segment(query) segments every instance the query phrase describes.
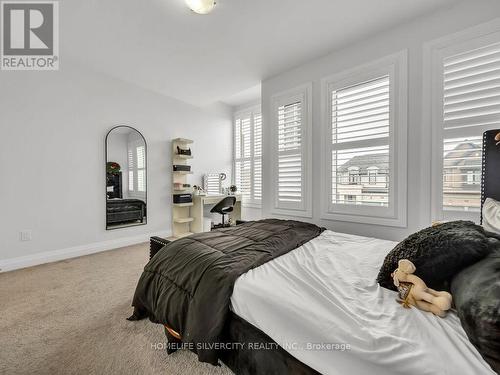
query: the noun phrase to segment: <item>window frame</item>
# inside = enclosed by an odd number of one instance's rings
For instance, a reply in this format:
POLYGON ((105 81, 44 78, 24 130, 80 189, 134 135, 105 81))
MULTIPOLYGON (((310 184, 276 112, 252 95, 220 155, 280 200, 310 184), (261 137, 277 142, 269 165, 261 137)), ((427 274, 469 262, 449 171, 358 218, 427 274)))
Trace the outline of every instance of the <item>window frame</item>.
MULTIPOLYGON (((443 124, 443 108, 444 104, 443 87, 443 60, 447 57, 462 53, 491 44, 496 43, 500 40, 500 19, 491 21, 439 39, 426 43, 424 47, 424 120, 428 120, 429 126, 428 133, 431 138, 431 154, 427 159, 431 166, 430 176, 430 221, 455 220, 470 220, 478 223, 480 219, 480 211, 443 209, 443 183, 445 175, 443 171, 444 161, 444 146, 443 146, 445 131, 443 124)), ((475 127, 465 127, 457 129, 447 129, 448 138, 481 137, 484 131, 492 129, 492 125, 489 124, 475 127)))
POLYGON ((312 82, 310 82, 276 94, 271 97, 271 151, 270 155, 271 163, 272 189, 272 206, 271 213, 284 216, 295 216, 307 218, 312 218, 312 87, 312 82), (278 169, 279 155, 278 136, 279 122, 278 115, 280 106, 291 104, 296 102, 301 102, 301 152, 302 174, 302 198, 300 204, 295 204, 279 201, 278 190, 278 169))
MULTIPOLYGON (((262 206, 262 199, 256 199, 254 195, 255 158, 261 158, 261 195, 263 189, 262 185, 263 179, 262 162, 263 145, 261 139, 261 146, 262 148, 260 157, 255 155, 255 138, 254 134, 255 128, 255 115, 261 115, 261 133, 262 131, 262 113, 260 105, 253 105, 253 106, 238 110, 233 115, 232 135, 233 143, 232 181, 233 184, 236 184, 236 165, 238 161, 242 162, 246 160, 250 161, 250 199, 242 199, 242 207, 255 208, 260 209, 262 206), (236 158, 236 123, 239 118, 241 127, 241 120, 246 117, 250 117, 250 157, 244 157, 236 158)), ((242 147, 243 143, 241 138, 240 143, 240 148, 242 147)), ((237 191, 237 194, 241 194, 241 191, 237 191)))
MULTIPOLYGON (((321 79, 322 130, 321 157, 321 179, 321 218, 325 220, 332 220, 407 228, 407 134, 408 112, 408 50, 403 50, 396 53, 366 64, 321 79), (365 205, 332 204, 332 122, 331 101, 332 91, 379 78, 385 75, 389 75, 391 98, 390 106, 389 155, 390 170, 389 201, 389 207, 376 207, 365 205)), ((366 147, 377 146, 377 139, 356 141, 356 147, 366 147)))
POLYGON ((128 171, 128 196, 133 198, 144 199, 147 189, 147 172, 146 145, 140 142, 142 140, 134 140, 127 143, 127 156, 131 150, 132 152, 133 165, 131 169, 129 162, 127 167, 128 171), (144 157, 144 164, 143 168, 139 168, 138 163, 138 149, 143 147, 144 157), (143 178, 144 180, 144 190, 139 190, 139 171, 142 171, 144 174, 143 178), (131 181, 133 186, 133 190, 129 190, 131 181), (130 171, 133 175, 132 181, 130 178, 130 171))

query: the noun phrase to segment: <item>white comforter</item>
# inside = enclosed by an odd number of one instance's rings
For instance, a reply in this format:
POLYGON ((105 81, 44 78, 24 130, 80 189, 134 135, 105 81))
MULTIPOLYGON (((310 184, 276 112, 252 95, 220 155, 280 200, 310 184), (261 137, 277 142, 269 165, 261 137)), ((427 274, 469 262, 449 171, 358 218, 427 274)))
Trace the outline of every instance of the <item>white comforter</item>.
POLYGON ((469 341, 455 312, 442 319, 416 309, 404 309, 395 301, 396 293, 380 287, 375 280, 376 276, 385 256, 394 246, 393 242, 326 231, 322 235, 293 251, 244 274, 236 282, 231 300, 232 308, 235 313, 267 334, 297 359, 323 374, 346 375, 435 374, 466 375, 495 374, 469 341))

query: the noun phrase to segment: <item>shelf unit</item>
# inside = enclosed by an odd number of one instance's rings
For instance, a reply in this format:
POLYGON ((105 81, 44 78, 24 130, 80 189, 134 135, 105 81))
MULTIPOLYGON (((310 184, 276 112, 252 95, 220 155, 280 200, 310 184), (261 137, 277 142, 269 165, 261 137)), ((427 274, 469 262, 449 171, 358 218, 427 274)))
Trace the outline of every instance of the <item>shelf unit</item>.
MULTIPOLYGON (((192 234, 191 225, 194 219, 191 215, 191 208, 194 203, 172 203, 172 235, 168 240, 175 240, 192 234)), ((177 153, 177 148, 178 146, 183 149, 189 148, 193 141, 185 138, 177 138, 172 140, 172 165, 188 165, 188 160, 192 159, 193 155, 181 155, 177 153)), ((176 189, 174 184, 179 183, 184 184, 188 183, 188 176, 194 173, 191 171, 172 171, 172 186, 173 194, 192 194, 193 190, 192 187, 187 189, 176 189)))
MULTIPOLYGON (((193 172, 191 171, 173 171, 174 174, 186 175, 193 174, 193 172)), ((181 163, 177 163, 175 164, 179 164, 181 163)))

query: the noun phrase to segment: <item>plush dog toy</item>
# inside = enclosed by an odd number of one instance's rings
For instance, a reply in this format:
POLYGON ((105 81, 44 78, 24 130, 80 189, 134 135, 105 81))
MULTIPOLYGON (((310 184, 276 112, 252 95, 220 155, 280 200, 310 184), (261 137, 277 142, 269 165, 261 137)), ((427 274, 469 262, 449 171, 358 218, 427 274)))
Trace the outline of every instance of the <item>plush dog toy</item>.
POLYGON ((394 281, 394 285, 398 288, 399 296, 398 302, 404 307, 409 309, 411 304, 424 311, 429 311, 440 317, 444 317, 451 306, 452 297, 450 293, 442 291, 436 291, 427 287, 423 280, 413 274, 416 269, 415 265, 407 259, 403 259, 398 261, 398 267, 391 275, 394 281))

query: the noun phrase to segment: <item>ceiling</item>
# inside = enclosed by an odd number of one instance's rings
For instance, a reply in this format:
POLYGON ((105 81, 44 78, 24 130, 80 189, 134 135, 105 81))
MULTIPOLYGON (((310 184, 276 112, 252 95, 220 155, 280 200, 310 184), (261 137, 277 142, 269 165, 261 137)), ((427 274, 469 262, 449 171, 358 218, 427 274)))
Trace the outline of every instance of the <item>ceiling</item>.
POLYGON ((353 42, 454 3, 459 0, 223 0, 219 0, 214 12, 206 16, 194 14, 185 5, 183 0, 66 0, 60 3, 60 26, 61 53, 79 61, 92 69, 171 97, 199 106, 221 101, 234 105, 257 99, 260 92, 259 85, 262 80, 353 42))

